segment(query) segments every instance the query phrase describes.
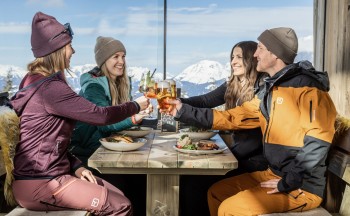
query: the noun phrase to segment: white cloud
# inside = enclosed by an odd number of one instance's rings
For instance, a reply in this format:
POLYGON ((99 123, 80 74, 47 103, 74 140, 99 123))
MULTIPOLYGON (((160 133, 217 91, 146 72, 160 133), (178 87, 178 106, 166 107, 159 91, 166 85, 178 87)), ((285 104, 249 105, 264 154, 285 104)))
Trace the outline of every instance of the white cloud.
POLYGON ((65 6, 64 0, 27 0, 27 4, 35 5, 38 4, 43 5, 47 7, 61 7, 65 6))
POLYGON ((144 9, 141 7, 128 7, 128 10, 131 11, 141 11, 144 9))
POLYGON ((74 34, 79 35, 90 35, 96 32, 96 28, 90 27, 89 29, 88 27, 84 28, 77 27, 75 28, 75 27, 73 28, 74 34))
POLYGON ((27 47, 22 47, 18 46, 14 47, 15 46, 0 46, 0 50, 2 50, 7 51, 12 50, 16 51, 21 50, 21 51, 27 47))
MULTIPOLYGON (((220 37, 251 38, 255 38, 265 29, 282 26, 286 26, 294 28, 299 37, 305 37, 313 33, 313 7, 290 7, 268 8, 240 8, 218 9, 216 4, 207 7, 179 8, 169 8, 168 17, 168 36, 195 37, 206 37, 211 36, 220 37)), ((163 24, 158 20, 159 16, 158 11, 154 9, 133 7, 129 9, 124 23, 118 22, 118 27, 113 25, 114 20, 103 18, 100 23, 97 31, 101 33, 121 34, 124 32, 132 36, 144 35, 155 36, 158 34, 158 26, 163 24)))
POLYGON ((168 11, 171 12, 179 13, 180 12, 193 12, 208 13, 212 12, 217 6, 217 4, 211 4, 207 7, 189 7, 173 8, 169 8, 168 11))
POLYGON ((313 35, 308 35, 310 36, 303 37, 299 37, 298 44, 299 42, 299 52, 305 51, 308 52, 313 52, 313 35))
POLYGON ((31 31, 31 25, 27 23, 19 23, 12 22, 8 23, 0 23, 0 33, 5 34, 23 34, 30 33, 31 31))
POLYGON ((237 37, 242 37, 253 34, 257 36, 260 33, 265 29, 282 26, 288 26, 294 28, 297 33, 301 33, 303 36, 306 32, 308 35, 312 32, 313 12, 312 8, 306 7, 282 7, 280 8, 235 8, 215 10, 211 13, 204 14, 200 13, 183 13, 169 12, 168 16, 169 26, 169 35, 173 36, 196 37, 201 35, 208 36, 216 36, 221 35, 225 36, 234 35, 237 37))
MULTIPOLYGON (((117 35, 140 36, 140 35, 147 36, 157 36, 158 32, 157 26, 153 24, 158 22, 156 14, 136 13, 126 17, 125 26, 121 23, 117 23, 118 25, 117 27, 113 25, 115 22, 115 18, 101 18, 97 27, 93 32, 97 34, 106 35, 117 35)), ((92 30, 85 29, 82 33, 87 33, 92 30)))

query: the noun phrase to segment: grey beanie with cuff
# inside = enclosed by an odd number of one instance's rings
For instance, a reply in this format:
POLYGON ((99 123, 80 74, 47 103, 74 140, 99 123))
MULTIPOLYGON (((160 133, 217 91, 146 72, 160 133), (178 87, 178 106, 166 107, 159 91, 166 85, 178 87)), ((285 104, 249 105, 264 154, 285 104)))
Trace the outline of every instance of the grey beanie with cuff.
POLYGON ((265 30, 258 38, 259 41, 266 46, 266 48, 274 54, 280 59, 287 64, 289 64, 293 63, 298 51, 298 39, 295 32, 292 28, 282 27, 278 27, 280 28, 276 28, 265 30))
POLYGON ((126 50, 122 42, 111 37, 106 37, 100 36, 96 39, 96 43, 94 51, 95 55, 95 59, 98 66, 99 67, 101 67, 105 61, 109 58, 114 54, 118 52, 123 51, 126 55, 126 50))

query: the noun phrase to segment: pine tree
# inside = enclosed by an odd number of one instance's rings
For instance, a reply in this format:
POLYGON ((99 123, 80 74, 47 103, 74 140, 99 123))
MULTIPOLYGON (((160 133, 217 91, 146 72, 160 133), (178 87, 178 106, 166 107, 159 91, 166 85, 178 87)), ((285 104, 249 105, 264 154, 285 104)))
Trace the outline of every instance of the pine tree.
POLYGON ((5 79, 6 83, 3 89, 4 92, 8 92, 10 95, 10 97, 13 89, 14 91, 13 84, 13 75, 12 71, 13 71, 12 67, 10 67, 7 72, 6 81, 5 79))

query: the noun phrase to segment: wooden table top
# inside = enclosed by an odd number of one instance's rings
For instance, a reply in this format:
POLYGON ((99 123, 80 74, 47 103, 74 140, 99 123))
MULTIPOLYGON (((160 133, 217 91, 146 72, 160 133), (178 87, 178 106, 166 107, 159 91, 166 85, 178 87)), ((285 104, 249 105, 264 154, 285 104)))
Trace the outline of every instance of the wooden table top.
MULTIPOLYGON (((161 133, 160 131, 156 131, 144 137, 147 139, 147 143, 140 148, 134 151, 124 152, 120 152, 109 150, 101 146, 96 151, 88 160, 88 165, 97 169, 102 173, 114 173, 149 174, 186 174, 209 175, 222 175, 231 170, 237 168, 238 164, 237 160, 229 149, 217 154, 210 154, 202 155, 183 153, 177 151, 172 147, 176 145, 178 134, 170 133, 161 133)), ((218 134, 211 139, 221 148, 227 147, 224 142, 218 134)))

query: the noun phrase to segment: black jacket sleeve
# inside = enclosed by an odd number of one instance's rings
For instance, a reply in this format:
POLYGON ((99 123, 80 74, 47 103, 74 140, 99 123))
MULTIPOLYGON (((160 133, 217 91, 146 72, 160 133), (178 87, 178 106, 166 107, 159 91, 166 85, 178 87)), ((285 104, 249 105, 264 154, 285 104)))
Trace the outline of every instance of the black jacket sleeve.
POLYGON ((195 107, 206 108, 212 108, 216 107, 225 103, 225 99, 224 98, 227 87, 227 83, 225 81, 223 84, 214 90, 206 94, 198 96, 196 96, 188 98, 180 98, 181 102, 195 107))
POLYGON ((191 106, 187 104, 182 104, 182 108, 178 111, 175 117, 175 119, 184 123, 188 123, 195 126, 199 128, 208 129, 212 128, 213 120, 213 110, 209 108, 199 108, 191 106))

